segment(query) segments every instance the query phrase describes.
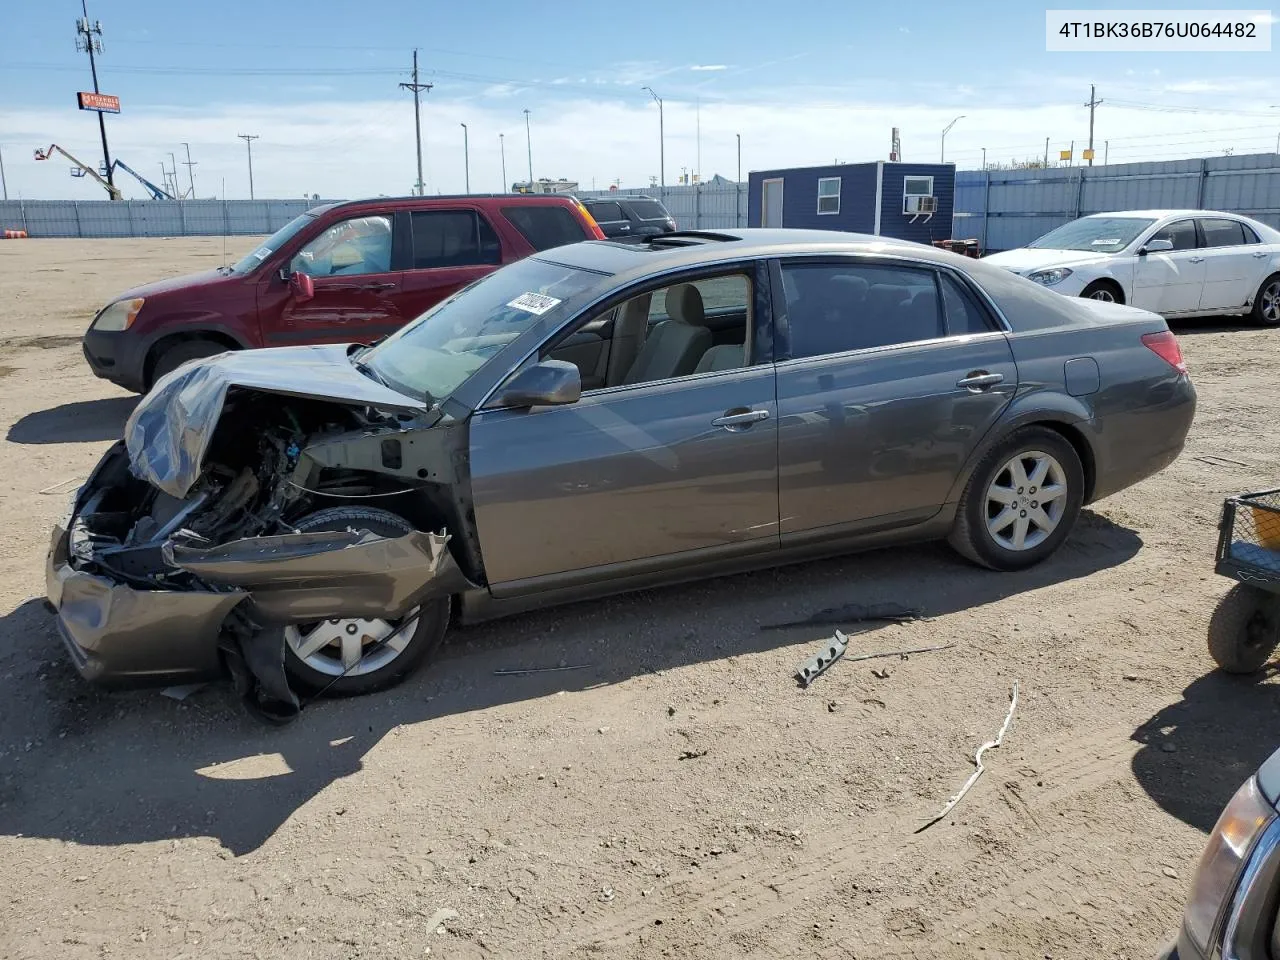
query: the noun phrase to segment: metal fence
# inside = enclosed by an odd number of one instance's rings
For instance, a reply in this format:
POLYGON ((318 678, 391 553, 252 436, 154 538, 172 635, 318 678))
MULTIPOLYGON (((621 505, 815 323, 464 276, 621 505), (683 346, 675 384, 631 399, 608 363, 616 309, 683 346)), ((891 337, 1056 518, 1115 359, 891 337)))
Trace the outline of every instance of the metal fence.
POLYGON ((299 200, 279 200, 95 201, 19 200, 0 201, 0 229, 25 229, 30 237, 145 237, 263 235, 272 233, 321 201, 299 200))
POLYGON ((1124 210, 1161 209, 1207 209, 1241 213, 1280 229, 1280 154, 1258 154, 1158 162, 1030 170, 961 171, 956 174, 954 237, 979 239, 983 250, 991 252, 1021 247, 1065 222, 1093 213, 1124 210))
POLYGON ((622 196, 649 196, 660 200, 676 221, 679 229, 721 229, 747 226, 747 183, 720 182, 683 186, 654 187, 647 189, 623 189, 615 191, 578 191, 575 195, 585 198, 602 198, 622 196))

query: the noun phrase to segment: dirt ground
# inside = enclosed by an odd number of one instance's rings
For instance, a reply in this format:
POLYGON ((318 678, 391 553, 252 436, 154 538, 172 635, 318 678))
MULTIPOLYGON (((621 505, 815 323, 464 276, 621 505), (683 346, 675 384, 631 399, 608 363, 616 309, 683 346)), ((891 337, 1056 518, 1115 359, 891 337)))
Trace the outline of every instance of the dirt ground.
MULTIPOLYGON (((0 523, 0 951, 3 958, 683 957, 1147 958, 1176 927, 1194 863, 1221 805, 1280 739, 1280 688, 1271 680, 1214 673, 1204 647, 1206 617, 1228 584, 1210 572, 1220 499, 1280 481, 1280 453, 1268 428, 1280 421, 1280 337, 1221 322, 1178 327, 1202 406, 1186 453, 1165 473, 1087 510, 1075 535, 1052 561, 1023 575, 978 572, 940 545, 891 550, 561 609, 459 632, 441 661, 388 695, 310 706, 293 726, 270 730, 245 717, 225 686, 206 687, 181 704, 153 692, 99 693, 73 674, 42 604, 44 550, 71 486, 119 433, 132 399, 88 373, 77 340, 95 309, 132 283, 221 263, 220 240, 0 241, 0 523), (919 604, 932 619, 856 635, 850 653, 954 643, 954 649, 900 660, 840 663, 805 691, 791 677, 828 629, 761 630, 760 625, 855 601, 919 604), (916 835, 971 772, 973 750, 1000 727, 1016 680, 1021 698, 1004 746, 987 754, 988 771, 950 818, 916 835), (520 677, 494 676, 494 669, 565 664, 585 669, 520 677)), ((241 237, 227 243, 232 257, 253 245, 241 237)))

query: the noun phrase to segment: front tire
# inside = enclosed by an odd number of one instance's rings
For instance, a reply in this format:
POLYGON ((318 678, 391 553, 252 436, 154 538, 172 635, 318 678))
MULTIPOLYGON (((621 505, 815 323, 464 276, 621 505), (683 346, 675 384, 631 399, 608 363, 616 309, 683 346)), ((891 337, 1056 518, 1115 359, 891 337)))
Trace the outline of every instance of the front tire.
POLYGON ((948 543, 963 556, 980 566, 1005 571, 1025 569, 1042 561, 1056 551, 1069 534, 1083 504, 1085 481, 1083 467, 1075 449, 1061 434, 1044 427, 1028 427, 1016 431, 992 448, 977 466, 965 489, 948 543))
POLYGON ((1246 674, 1257 672, 1267 663, 1280 640, 1280 599, 1270 593, 1242 584, 1235 584, 1220 601, 1210 620, 1207 637, 1209 653, 1220 668, 1229 673, 1246 674))
POLYGON ((1081 293, 1079 297, 1120 304, 1125 304, 1124 292, 1116 282, 1104 279, 1090 282, 1081 293))
MULTIPOLYGON (((352 696, 381 691, 396 685, 429 659, 442 645, 449 622, 451 605, 448 596, 428 601, 400 620, 339 619, 285 627, 285 669, 292 686, 311 695, 352 696), (379 646, 379 642, 406 621, 412 621, 388 643, 379 646)), ((299 532, 339 532, 351 529, 368 530, 380 537, 395 538, 413 531, 414 527, 401 517, 383 509, 342 507, 319 510, 293 525, 299 532)))
POLYGON ((229 350, 226 345, 210 340, 199 339, 180 341, 162 350, 152 364, 147 386, 148 390, 160 379, 191 360, 202 359, 218 355, 229 350))
POLYGON ((1264 326, 1275 326, 1280 325, 1280 272, 1266 278, 1263 282, 1254 301, 1252 312, 1252 318, 1255 323, 1264 326))

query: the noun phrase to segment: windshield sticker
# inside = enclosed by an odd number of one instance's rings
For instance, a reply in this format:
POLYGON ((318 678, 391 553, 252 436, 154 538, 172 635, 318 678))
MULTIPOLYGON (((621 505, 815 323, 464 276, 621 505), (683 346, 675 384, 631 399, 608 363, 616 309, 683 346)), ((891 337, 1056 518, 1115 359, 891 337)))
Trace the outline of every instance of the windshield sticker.
POLYGON ((254 251, 252 255, 255 258, 260 261, 264 260, 272 252, 270 248, 266 246, 263 246, 254 251))
POLYGON ((530 292, 521 295, 506 305, 510 307, 537 315, 542 315, 562 302, 560 299, 540 294, 530 292))
POLYGON ((1096 239, 1092 241, 1092 245, 1096 246, 1107 245, 1117 245, 1122 243, 1121 238, 1103 238, 1101 239, 1096 239))

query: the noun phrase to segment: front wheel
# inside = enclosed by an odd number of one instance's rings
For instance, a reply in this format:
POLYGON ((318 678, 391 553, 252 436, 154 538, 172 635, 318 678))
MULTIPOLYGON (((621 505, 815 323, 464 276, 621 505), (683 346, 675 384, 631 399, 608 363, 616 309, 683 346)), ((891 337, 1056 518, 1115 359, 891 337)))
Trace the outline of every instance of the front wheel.
POLYGON ((1262 284, 1255 299, 1252 314, 1253 320, 1260 325, 1269 326, 1275 326, 1280 325, 1280 273, 1269 276, 1262 284))
POLYGON ((1091 283, 1081 292, 1080 297, 1106 302, 1121 304, 1125 303, 1123 291, 1116 282, 1108 280, 1098 280, 1091 283))
MULTIPOLYGON (((380 691, 396 685, 427 660, 441 646, 449 623, 450 599, 445 597, 425 602, 400 619, 334 619, 285 627, 285 669, 292 685, 312 695, 351 696, 380 691)), ((380 508, 340 508, 321 509, 293 525, 300 532, 340 532, 350 529, 367 530, 380 537, 395 538, 411 532, 415 527, 397 515, 380 508)))
POLYGON ((1266 664, 1280 641, 1280 599, 1269 593, 1243 584, 1235 584, 1219 603, 1210 620, 1207 638, 1209 653, 1220 668, 1229 673, 1247 674, 1256 672, 1266 664))
POLYGON ((1030 427, 1017 430, 994 447, 976 468, 965 489, 948 543, 973 563, 993 569, 1007 571, 1024 569, 1039 563, 1055 551, 1068 536, 1078 516, 1084 497, 1084 473, 1080 458, 1073 446, 1059 433, 1044 427, 1030 427))

